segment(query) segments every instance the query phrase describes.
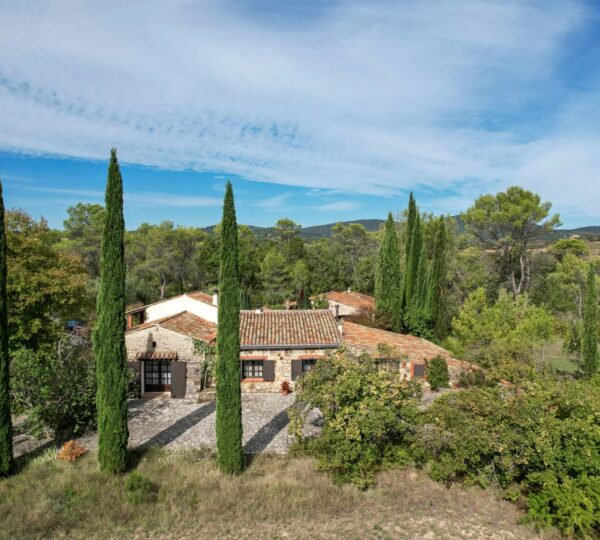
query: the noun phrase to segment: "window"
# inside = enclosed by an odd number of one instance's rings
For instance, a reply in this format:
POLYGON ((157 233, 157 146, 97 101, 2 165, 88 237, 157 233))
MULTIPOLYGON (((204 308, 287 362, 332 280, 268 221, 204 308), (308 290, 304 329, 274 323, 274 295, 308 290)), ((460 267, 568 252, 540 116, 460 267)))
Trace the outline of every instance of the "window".
POLYGON ((306 359, 302 360, 302 373, 305 373, 311 371, 316 366, 317 360, 315 359, 306 359))
POLYGON ((144 371, 145 391, 164 391, 171 388, 171 365, 170 361, 144 361, 144 371))
POLYGON ((242 360, 242 379, 263 379, 263 360, 242 360))

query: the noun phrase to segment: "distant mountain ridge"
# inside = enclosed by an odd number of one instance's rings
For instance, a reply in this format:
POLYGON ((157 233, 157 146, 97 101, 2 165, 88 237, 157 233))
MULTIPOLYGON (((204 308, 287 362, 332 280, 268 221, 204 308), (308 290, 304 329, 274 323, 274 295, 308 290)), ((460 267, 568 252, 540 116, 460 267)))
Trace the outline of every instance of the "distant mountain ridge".
MULTIPOLYGON (((367 231, 373 232, 378 230, 385 220, 379 219, 364 219, 360 220, 343 221, 306 227, 299 230, 299 235, 304 241, 316 240, 322 238, 328 238, 332 236, 332 229, 338 222, 344 225, 348 225, 356 223, 363 225, 367 231)), ((556 229, 548 240, 556 240, 569 237, 573 235, 578 235, 584 237, 600 237, 600 226, 586 226, 572 229, 556 229)), ((258 238, 265 239, 275 236, 275 227, 261 227, 252 225, 248 225, 258 238)), ((458 216, 452 216, 456 222, 458 233, 464 232, 464 225, 458 216)), ((210 232, 214 229, 214 226, 204 227, 203 230, 210 232)))

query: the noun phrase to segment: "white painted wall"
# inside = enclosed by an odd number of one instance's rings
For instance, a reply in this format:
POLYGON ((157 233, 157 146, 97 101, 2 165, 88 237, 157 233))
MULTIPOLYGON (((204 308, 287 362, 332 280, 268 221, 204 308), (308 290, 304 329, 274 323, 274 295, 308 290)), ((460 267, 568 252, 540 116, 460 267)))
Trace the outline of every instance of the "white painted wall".
POLYGON ((146 310, 146 317, 145 322, 149 322, 171 316, 186 311, 211 322, 217 323, 218 308, 214 305, 210 305, 190 297, 186 295, 182 295, 148 307, 146 310))

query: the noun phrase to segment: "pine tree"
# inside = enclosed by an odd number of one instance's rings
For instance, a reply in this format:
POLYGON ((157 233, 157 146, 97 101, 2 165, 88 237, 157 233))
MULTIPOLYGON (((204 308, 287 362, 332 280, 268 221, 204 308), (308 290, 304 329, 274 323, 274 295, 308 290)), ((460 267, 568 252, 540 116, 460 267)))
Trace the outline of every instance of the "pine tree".
POLYGON ((241 473, 243 466, 241 394, 240 381, 240 304, 238 258, 238 234, 232 186, 228 181, 224 202, 221 232, 219 291, 217 343, 218 353, 216 369, 217 388, 216 425, 217 447, 217 462, 222 471, 229 474, 241 473))
POLYGON ((441 218, 436 231, 434 246, 434 252, 427 293, 427 308, 435 324, 439 321, 441 307, 441 289, 446 271, 446 227, 444 218, 441 218))
POLYGON ((404 278, 402 286, 402 307, 407 306, 407 277, 409 273, 409 264, 411 252, 411 242, 413 234, 414 226, 417 215, 416 203, 412 192, 411 191, 409 198, 407 213, 407 217, 405 233, 405 248, 404 271, 404 278))
POLYGON ((389 213, 385 226, 383 239, 379 249, 375 285, 375 307, 377 319, 390 330, 400 331, 402 323, 402 296, 401 283, 400 254, 396 226, 391 213, 389 213))
POLYGON ((115 149, 112 149, 108 173, 106 192, 106 212, 101 253, 101 272, 99 292, 97 302, 97 324, 94 334, 94 349, 97 367, 97 383, 98 457, 101 470, 114 473, 125 471, 127 464, 127 447, 128 437, 127 414, 127 370, 125 340, 125 273, 124 248, 123 185, 115 149))
POLYGON ((406 306, 410 306, 418 286, 418 272, 419 264, 422 248, 422 234, 419 214, 417 212, 412 229, 410 241, 410 247, 408 254, 407 264, 405 278, 405 295, 404 300, 406 306))
POLYGON ((589 268, 584 303, 583 321, 584 325, 583 331, 582 350, 582 363, 581 367, 585 376, 590 377, 598 373, 599 369, 598 342, 598 296, 594 264, 590 263, 589 268))
POLYGON ((7 285, 6 236, 4 218, 5 213, 2 192, 2 185, 0 182, 0 476, 6 475, 11 471, 13 459, 12 444, 12 428, 10 406, 10 400, 8 334, 7 298, 7 285))

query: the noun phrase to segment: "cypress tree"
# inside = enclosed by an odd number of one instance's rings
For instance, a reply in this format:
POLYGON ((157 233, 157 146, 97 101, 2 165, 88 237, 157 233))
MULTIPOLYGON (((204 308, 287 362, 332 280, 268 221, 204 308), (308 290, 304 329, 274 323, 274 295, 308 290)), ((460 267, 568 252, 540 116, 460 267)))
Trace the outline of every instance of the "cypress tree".
POLYGON ((128 433, 127 418, 127 370, 125 340, 125 272, 124 249, 123 186, 115 148, 111 152, 106 189, 106 211, 101 253, 101 269, 100 284, 97 302, 97 324, 94 334, 94 349, 97 367, 97 382, 98 458, 102 471, 116 473, 126 470, 128 433))
POLYGON ((221 232, 219 290, 220 294, 218 310, 217 347, 218 354, 216 368, 217 387, 216 392, 216 416, 217 462, 222 471, 229 474, 241 473, 243 466, 241 394, 240 381, 240 303, 238 257, 238 234, 232 186, 228 181, 224 202, 221 232))
POLYGON ((407 306, 411 304, 412 300, 418 286, 418 270, 422 247, 422 236, 420 220, 420 217, 417 211, 412 230, 410 241, 410 248, 408 254, 407 265, 405 277, 405 305, 407 306))
POLYGON ((599 369, 598 344, 598 297, 596 281, 596 273, 593 263, 590 263, 585 294, 583 318, 583 322, 584 326, 583 330, 582 351, 582 370, 585 376, 590 377, 598 373, 599 369))
POLYGON ((377 319, 392 331, 400 331, 402 323, 402 295, 401 284, 400 253, 395 223, 390 211, 385 225, 384 234, 378 253, 375 286, 375 307, 377 319))
POLYGON ((419 265, 417 271, 417 285, 413 299, 413 305, 419 308, 427 309, 428 307, 427 299, 429 282, 429 266, 426 246, 423 242, 419 259, 419 265))
POLYGON ((10 408, 10 400, 8 334, 7 295, 7 284, 6 237, 4 217, 5 216, 2 192, 2 185, 0 182, 0 475, 6 475, 11 471, 13 461, 12 442, 12 428, 10 408))
POLYGON ((407 297, 407 277, 409 273, 409 263, 411 256, 411 244, 415 221, 417 216, 417 211, 416 204, 412 191, 409 197, 405 235, 405 249, 404 272, 404 280, 402 286, 402 301, 403 307, 407 305, 408 298, 407 297))
POLYGON ((439 316, 441 307, 441 288, 446 272, 446 227, 444 218, 442 217, 437 227, 434 244, 434 252, 432 265, 429 280, 427 295, 427 307, 433 321, 436 322, 439 316))

